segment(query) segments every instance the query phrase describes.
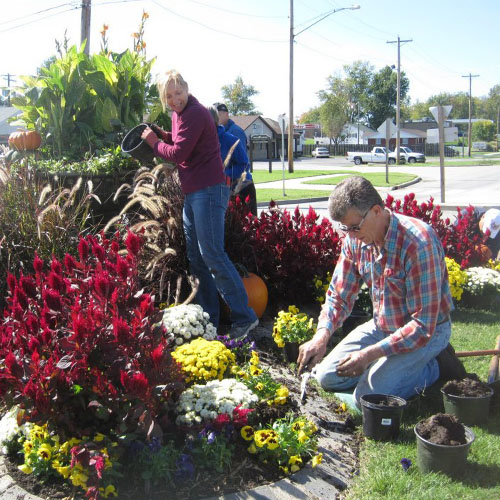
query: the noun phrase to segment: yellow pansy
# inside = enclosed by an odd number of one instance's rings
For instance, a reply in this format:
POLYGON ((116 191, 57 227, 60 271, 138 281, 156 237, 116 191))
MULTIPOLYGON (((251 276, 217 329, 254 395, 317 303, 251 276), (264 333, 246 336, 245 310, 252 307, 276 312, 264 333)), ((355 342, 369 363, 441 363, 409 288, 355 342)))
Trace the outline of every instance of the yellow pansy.
POLYGON ((244 439, 248 441, 252 440, 254 436, 254 429, 250 426, 245 426, 241 429, 240 433, 243 438, 244 439))
POLYGON ((21 464, 23 465, 18 466, 18 469, 22 471, 22 472, 26 474, 30 474, 34 471, 33 470, 30 466, 26 464, 21 464))
POLYGON ((322 453, 319 453, 313 457, 312 462, 312 467, 316 467, 318 465, 322 463, 323 455, 322 453))

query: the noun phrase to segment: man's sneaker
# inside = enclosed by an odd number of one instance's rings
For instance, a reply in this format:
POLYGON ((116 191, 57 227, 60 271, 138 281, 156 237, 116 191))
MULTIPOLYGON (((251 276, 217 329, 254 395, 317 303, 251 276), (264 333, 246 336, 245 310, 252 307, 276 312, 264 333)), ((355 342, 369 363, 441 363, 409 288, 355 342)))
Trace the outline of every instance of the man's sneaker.
POLYGON ((453 380, 460 380, 466 377, 467 373, 462 363, 457 357, 451 344, 448 344, 446 348, 442 350, 436 358, 439 366, 440 376, 440 380, 444 381, 453 380))
POLYGON ((243 337, 256 327, 257 327, 259 323, 259 321, 257 318, 254 322, 246 324, 239 326, 232 327, 229 333, 229 336, 233 339, 237 339, 243 337))

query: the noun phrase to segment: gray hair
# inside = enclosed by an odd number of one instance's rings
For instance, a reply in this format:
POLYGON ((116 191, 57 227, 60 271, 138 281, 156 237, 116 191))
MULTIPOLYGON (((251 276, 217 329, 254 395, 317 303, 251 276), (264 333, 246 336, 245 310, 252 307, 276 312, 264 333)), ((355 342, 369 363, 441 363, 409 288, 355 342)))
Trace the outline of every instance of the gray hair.
POLYGON ((168 109, 167 108, 167 88, 170 83, 173 82, 178 86, 182 87, 188 92, 189 90, 188 85, 180 73, 176 70, 169 70, 163 74, 158 77, 157 82, 157 87, 160 99, 164 110, 168 109))
POLYGON ((337 185, 330 195, 328 206, 330 217, 335 221, 340 221, 345 217, 349 209, 355 208, 361 213, 365 212, 377 204, 383 208, 385 206, 381 197, 370 181, 360 176, 352 176, 344 180, 337 185))
POLYGON ((218 111, 215 105, 211 105, 206 108, 210 111, 210 112, 215 122, 216 126, 220 125, 219 124, 219 118, 218 111))

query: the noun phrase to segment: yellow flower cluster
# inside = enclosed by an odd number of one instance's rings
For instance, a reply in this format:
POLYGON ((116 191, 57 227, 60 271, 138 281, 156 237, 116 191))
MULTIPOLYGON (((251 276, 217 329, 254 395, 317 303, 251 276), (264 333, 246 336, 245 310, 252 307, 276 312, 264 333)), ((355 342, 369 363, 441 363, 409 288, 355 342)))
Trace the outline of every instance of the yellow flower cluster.
POLYGON ((300 313, 298 308, 294 305, 290 305, 287 312, 285 311, 280 311, 275 321, 273 328, 273 338, 278 347, 284 347, 285 342, 295 342, 302 343, 312 338, 315 330, 315 326, 312 318, 310 318, 304 313, 300 313))
MULTIPOLYGON (((87 491, 87 483, 89 476, 88 470, 78 463, 71 467, 71 449, 82 442, 82 439, 72 438, 60 444, 60 437, 56 434, 50 434, 47 429, 47 423, 42 426, 33 425, 30 430, 27 439, 23 441, 24 463, 18 467, 23 473, 28 474, 35 473, 39 475, 50 475, 50 471, 54 470, 64 478, 68 480, 75 486, 87 491)), ((117 497, 116 488, 112 485, 108 485, 104 488, 100 489, 103 498, 107 498, 112 495, 117 497)), ((110 469, 112 465, 107 448, 103 447, 99 452, 104 458, 104 469, 110 469)), ((102 441, 104 437, 101 433, 97 433, 93 441, 98 442, 102 441)))
POLYGON ((321 304, 323 304, 325 300, 325 296, 329 286, 332 277, 331 272, 328 272, 325 278, 323 279, 316 275, 314 277, 314 285, 316 292, 316 300, 321 304))
POLYGON ((227 370, 230 369, 235 362, 235 355, 219 341, 209 341, 199 337, 187 344, 181 345, 174 350, 172 354, 173 358, 182 365, 183 370, 186 375, 186 382, 198 382, 207 381, 215 379, 222 380, 227 370))
POLYGON ((445 257, 446 264, 448 272, 451 295, 455 300, 459 301, 461 300, 464 288, 468 280, 466 272, 462 270, 457 262, 451 258, 445 257))
POLYGON ((263 370, 260 366, 260 360, 257 351, 252 351, 250 359, 248 363, 248 367, 244 368, 233 367, 232 372, 248 387, 258 396, 261 401, 266 399, 268 406, 285 404, 289 395, 289 391, 287 387, 274 381, 268 372, 263 370))

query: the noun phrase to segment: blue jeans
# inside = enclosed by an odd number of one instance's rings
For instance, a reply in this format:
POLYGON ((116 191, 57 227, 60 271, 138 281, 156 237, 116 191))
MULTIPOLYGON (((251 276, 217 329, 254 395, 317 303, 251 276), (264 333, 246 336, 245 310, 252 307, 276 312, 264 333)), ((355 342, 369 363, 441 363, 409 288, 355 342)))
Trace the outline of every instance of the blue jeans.
POLYGON ((316 378, 324 390, 341 392, 355 387, 354 394, 356 404, 360 407, 360 396, 373 393, 394 395, 407 398, 417 394, 437 381, 439 377, 439 369, 436 357, 448 344, 451 334, 451 324, 449 320, 437 326, 433 335, 426 345, 414 351, 380 358, 371 364, 360 377, 341 377, 336 374, 335 369, 337 364, 348 354, 375 344, 386 336, 377 329, 373 319, 351 331, 316 367, 316 378))
POLYGON ((228 204, 230 193, 229 187, 224 184, 217 184, 186 195, 183 210, 183 223, 186 240, 187 254, 191 273, 199 279, 199 288, 195 300, 210 316, 211 321, 217 328, 219 321, 219 306, 218 291, 231 310, 231 319, 234 326, 241 326, 256 321, 256 316, 254 312, 248 305, 248 297, 242 281, 236 269, 230 260, 224 249, 224 230, 225 214, 228 204))

